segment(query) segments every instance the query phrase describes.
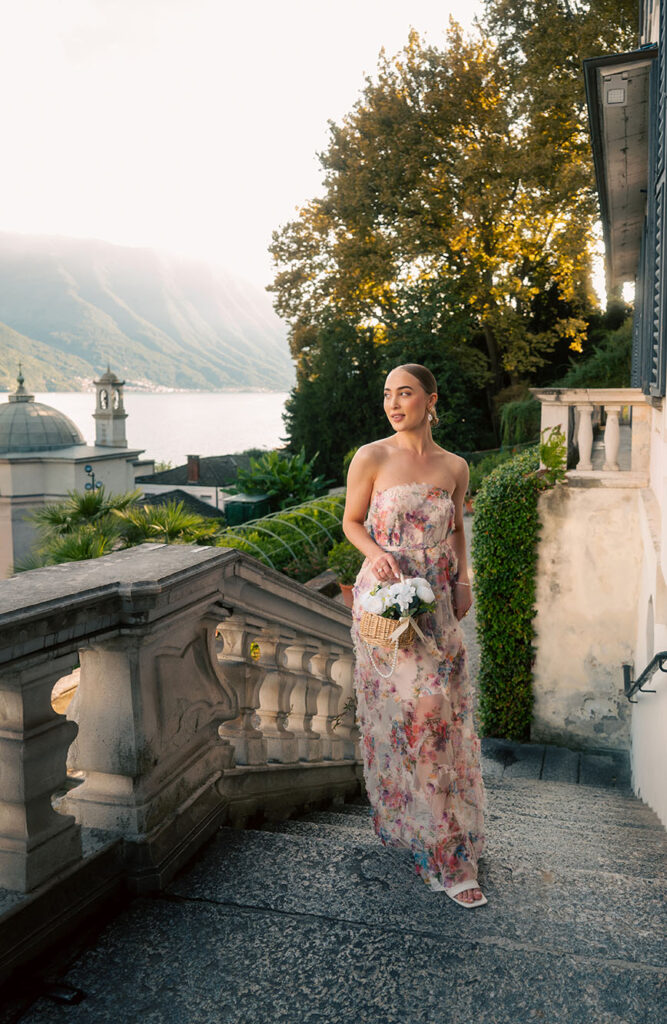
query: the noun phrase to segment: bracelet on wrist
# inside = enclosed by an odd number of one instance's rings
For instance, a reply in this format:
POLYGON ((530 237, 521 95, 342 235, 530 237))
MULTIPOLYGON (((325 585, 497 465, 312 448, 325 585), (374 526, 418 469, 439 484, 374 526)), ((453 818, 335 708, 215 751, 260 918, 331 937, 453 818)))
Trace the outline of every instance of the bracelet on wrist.
POLYGON ((465 586, 470 588, 471 584, 467 582, 455 580, 453 585, 460 585, 465 586))

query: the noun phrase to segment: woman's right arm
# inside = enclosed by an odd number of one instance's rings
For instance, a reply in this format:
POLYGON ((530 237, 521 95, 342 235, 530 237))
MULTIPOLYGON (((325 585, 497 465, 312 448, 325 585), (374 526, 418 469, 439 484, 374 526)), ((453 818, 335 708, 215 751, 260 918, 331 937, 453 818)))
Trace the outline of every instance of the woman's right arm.
POLYGON ((381 558, 398 580, 400 576, 400 570, 392 554, 384 551, 373 539, 365 528, 364 524, 378 467, 377 460, 367 445, 356 453, 351 462, 348 471, 346 501, 342 524, 345 537, 371 562, 376 576, 382 578, 375 568, 375 564, 381 558))

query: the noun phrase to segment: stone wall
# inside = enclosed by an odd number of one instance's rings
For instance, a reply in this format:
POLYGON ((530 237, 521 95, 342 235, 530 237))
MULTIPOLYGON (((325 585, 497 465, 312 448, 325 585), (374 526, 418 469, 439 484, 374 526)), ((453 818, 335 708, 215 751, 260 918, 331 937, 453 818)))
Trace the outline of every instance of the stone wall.
POLYGON ((537 575, 536 656, 534 671, 535 703, 531 739, 590 749, 629 749, 631 708, 623 693, 622 662, 633 662, 643 551, 639 519, 640 488, 609 485, 574 487, 572 481, 540 495, 539 511, 541 526, 537 575))
MULTIPOLYGON (((644 553, 637 610, 637 630, 635 648, 634 678, 638 677, 656 653, 667 650, 667 586, 664 575, 661 538, 665 530, 664 513, 653 490, 643 491, 639 509, 640 526, 644 553)), ((632 706, 631 734, 632 738, 631 759, 634 790, 658 815, 667 827, 667 788, 665 781, 667 770, 667 676, 658 670, 645 688, 656 692, 637 692, 632 706)))

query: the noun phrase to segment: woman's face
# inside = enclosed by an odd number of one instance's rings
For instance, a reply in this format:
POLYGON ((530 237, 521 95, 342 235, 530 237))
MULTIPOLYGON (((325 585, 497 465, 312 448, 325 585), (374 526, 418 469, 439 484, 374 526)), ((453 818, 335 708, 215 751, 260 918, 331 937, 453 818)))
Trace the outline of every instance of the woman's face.
POLYGON ((415 429, 422 426, 427 417, 429 408, 435 401, 437 394, 427 395, 419 381, 406 371, 398 369, 391 372, 386 379, 384 391, 384 406, 385 412, 393 428, 397 431, 415 429))

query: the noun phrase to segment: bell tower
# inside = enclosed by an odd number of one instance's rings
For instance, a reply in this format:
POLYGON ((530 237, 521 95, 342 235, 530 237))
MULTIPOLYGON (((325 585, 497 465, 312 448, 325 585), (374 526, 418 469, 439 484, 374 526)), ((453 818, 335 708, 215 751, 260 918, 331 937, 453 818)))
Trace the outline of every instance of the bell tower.
POLYGON ((118 379, 108 366, 106 372, 94 384, 96 388, 96 406, 94 417, 96 424, 95 445, 104 447, 127 448, 127 443, 125 422, 127 415, 124 408, 123 397, 123 387, 126 382, 118 379))

